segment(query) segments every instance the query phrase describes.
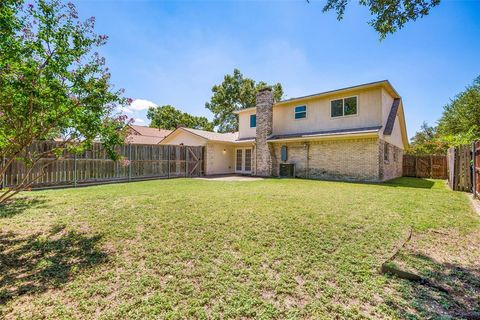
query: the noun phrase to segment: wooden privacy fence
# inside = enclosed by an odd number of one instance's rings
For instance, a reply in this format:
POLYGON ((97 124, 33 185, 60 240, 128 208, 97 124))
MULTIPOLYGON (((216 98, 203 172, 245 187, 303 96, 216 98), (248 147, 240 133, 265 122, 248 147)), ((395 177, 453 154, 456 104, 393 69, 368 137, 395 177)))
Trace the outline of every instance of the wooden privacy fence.
POLYGON ((429 155, 422 156, 408 155, 403 155, 403 176, 411 177, 428 178, 443 179, 447 179, 447 161, 445 156, 429 155))
POLYGON ((471 163, 472 165, 472 148, 470 145, 466 145, 467 146, 453 147, 448 149, 447 157, 448 159, 448 182, 451 189, 454 190, 472 192, 473 183, 472 170, 471 163))
MULTIPOLYGON (((3 180, 3 187, 14 187, 25 181, 33 181, 32 188, 59 186, 73 186, 84 184, 106 183, 120 181, 129 181, 146 179, 201 176, 203 172, 203 147, 199 146, 157 145, 141 145, 137 144, 118 146, 117 151, 124 159, 117 161, 109 159, 102 145, 97 143, 90 150, 80 154, 63 153, 60 158, 56 160, 55 156, 48 151, 60 145, 58 142, 42 141, 33 144, 28 151, 39 154, 46 153, 31 170, 21 161, 15 160, 7 170, 3 180)), ((4 164, 9 159, 4 159, 4 164)))

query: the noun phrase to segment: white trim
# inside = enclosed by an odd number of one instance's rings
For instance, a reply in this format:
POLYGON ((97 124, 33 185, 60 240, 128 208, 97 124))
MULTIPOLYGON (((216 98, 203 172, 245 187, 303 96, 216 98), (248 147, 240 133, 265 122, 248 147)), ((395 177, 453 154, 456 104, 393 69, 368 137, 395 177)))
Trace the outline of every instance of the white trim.
POLYGON ((272 143, 280 142, 295 141, 313 140, 332 139, 338 138, 339 139, 345 139, 361 137, 379 137, 379 130, 371 130, 367 131, 359 131, 358 133, 354 133, 350 132, 344 133, 329 134, 305 135, 301 137, 286 138, 271 140, 267 140, 267 142, 272 143))
MULTIPOLYGON (((302 120, 306 120, 308 117, 308 104, 301 104, 293 107, 294 115, 294 120, 297 121, 302 120), (297 113, 296 111, 294 110, 298 107, 302 107, 304 106, 305 108, 305 117, 303 118, 297 118, 295 117, 297 113)), ((298 113, 303 113, 303 111, 299 112, 298 113)))
POLYGON ((348 96, 346 97, 329 100, 330 114, 330 119, 336 119, 343 118, 354 117, 359 116, 359 97, 358 95, 354 95, 352 96, 348 96), (355 114, 347 115, 343 114, 345 113, 345 105, 344 100, 350 98, 352 98, 355 97, 357 102, 357 109, 355 114), (333 101, 338 101, 336 100, 341 100, 343 101, 342 106, 342 116, 332 116, 331 103, 333 101))
POLYGON ((252 166, 253 164, 253 148, 251 147, 238 147, 240 148, 235 148, 234 161, 234 171, 235 173, 248 174, 252 174, 253 170, 252 166), (249 171, 245 170, 246 154, 246 150, 250 150, 250 169, 249 171), (240 149, 241 151, 241 169, 237 171, 237 154, 240 149))

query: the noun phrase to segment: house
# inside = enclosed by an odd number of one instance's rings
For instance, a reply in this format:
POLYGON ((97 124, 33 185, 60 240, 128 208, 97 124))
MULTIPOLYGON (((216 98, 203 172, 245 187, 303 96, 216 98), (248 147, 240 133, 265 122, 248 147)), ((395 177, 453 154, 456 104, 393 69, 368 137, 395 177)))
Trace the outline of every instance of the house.
POLYGON ((162 140, 161 144, 177 144, 205 146, 205 171, 206 175, 237 173, 261 176, 279 176, 281 168, 293 168, 294 176, 306 178, 362 181, 385 181, 402 175, 402 161, 404 150, 408 145, 407 133, 402 100, 389 81, 384 80, 281 101, 275 102, 271 90, 267 88, 257 94, 256 107, 237 111, 239 123, 239 131, 235 133, 216 133, 186 128, 178 128, 162 140))
POLYGON ((126 139, 126 144, 158 144, 168 135, 173 131, 143 126, 133 125, 129 125, 129 133, 126 139))

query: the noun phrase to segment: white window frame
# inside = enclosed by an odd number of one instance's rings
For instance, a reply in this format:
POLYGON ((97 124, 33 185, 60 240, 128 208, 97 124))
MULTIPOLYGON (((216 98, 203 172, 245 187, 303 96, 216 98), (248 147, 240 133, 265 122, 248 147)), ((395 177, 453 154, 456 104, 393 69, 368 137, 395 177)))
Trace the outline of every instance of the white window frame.
POLYGON ((359 96, 357 95, 352 95, 354 96, 349 96, 335 99, 331 99, 329 104, 330 110, 329 109, 330 117, 331 119, 335 119, 349 117, 355 117, 359 115, 359 96), (357 109, 355 114, 347 115, 345 115, 345 99, 349 99, 350 98, 356 98, 357 104, 357 109), (332 109, 331 111, 332 104, 331 106, 332 101, 336 101, 338 100, 342 100, 342 115, 340 116, 332 116, 332 109))
POLYGON ((301 104, 303 105, 298 105, 294 106, 293 111, 294 109, 294 120, 299 121, 299 120, 303 120, 307 119, 308 115, 308 105, 306 104, 301 104), (295 109, 298 107, 303 107, 303 106, 305 107, 305 111, 298 112, 298 113, 302 113, 305 112, 305 117, 303 118, 297 118, 295 117, 297 113, 295 109))

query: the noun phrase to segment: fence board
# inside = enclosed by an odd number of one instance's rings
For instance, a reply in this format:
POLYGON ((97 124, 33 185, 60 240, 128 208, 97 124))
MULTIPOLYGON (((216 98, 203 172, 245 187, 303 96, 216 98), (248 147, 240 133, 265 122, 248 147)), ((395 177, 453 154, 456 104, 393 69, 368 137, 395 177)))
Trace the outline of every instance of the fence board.
POLYGON ((480 141, 478 141, 473 144, 473 158, 474 162, 473 166, 474 170, 474 177, 473 175, 474 181, 474 195, 478 198, 480 198, 480 141))
MULTIPOLYGON (((19 185, 26 176, 29 181, 38 178, 30 187, 35 188, 57 186, 68 186, 80 184, 103 183, 146 179, 202 176, 204 147, 196 146, 156 145, 125 145, 117 147, 117 152, 128 161, 116 161, 110 160, 101 144, 95 143, 90 150, 76 155, 65 152, 58 158, 50 151, 54 148, 59 147, 60 143, 49 141, 43 141, 32 144, 27 150, 33 154, 46 153, 33 168, 29 168, 21 161, 15 160, 8 169, 3 180, 3 187, 14 187, 19 185)), ((6 163, 9 159, 4 159, 2 163, 6 163)))
POLYGON ((471 164, 472 160, 472 150, 471 146, 467 146, 453 147, 448 150, 449 185, 452 190, 464 191, 468 192, 472 192, 473 184, 472 168, 471 164))

